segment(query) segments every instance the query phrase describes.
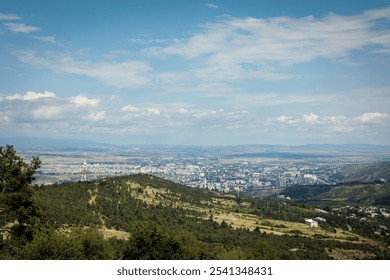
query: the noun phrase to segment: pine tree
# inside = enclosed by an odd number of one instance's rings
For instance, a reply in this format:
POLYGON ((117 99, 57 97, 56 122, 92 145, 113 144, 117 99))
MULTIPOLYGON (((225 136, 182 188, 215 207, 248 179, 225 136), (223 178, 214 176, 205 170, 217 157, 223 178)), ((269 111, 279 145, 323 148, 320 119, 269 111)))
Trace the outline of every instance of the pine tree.
POLYGON ((28 239, 32 238, 31 229, 37 217, 37 210, 34 206, 32 196, 31 184, 34 179, 33 175, 40 166, 41 162, 38 157, 33 157, 30 164, 28 164, 19 156, 18 156, 12 145, 7 145, 5 149, 0 145, 0 197, 1 221, 14 224, 11 229, 12 237, 25 237, 28 239))

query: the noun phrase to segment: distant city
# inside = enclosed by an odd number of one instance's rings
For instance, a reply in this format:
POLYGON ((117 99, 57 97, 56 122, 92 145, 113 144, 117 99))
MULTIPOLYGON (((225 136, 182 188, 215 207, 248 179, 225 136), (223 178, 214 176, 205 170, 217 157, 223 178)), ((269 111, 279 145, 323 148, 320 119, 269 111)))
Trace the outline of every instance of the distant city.
POLYGON ((172 147, 168 146, 120 148, 72 148, 59 150, 51 149, 26 149, 21 153, 27 159, 33 155, 39 156, 43 163, 37 173, 35 184, 50 184, 88 180, 107 177, 143 173, 151 174, 192 187, 205 188, 216 191, 227 192, 241 192, 249 194, 255 194, 264 189, 275 189, 298 185, 332 185, 344 182, 343 171, 356 164, 386 161, 390 161, 390 149, 376 146, 306 146, 294 147, 264 146, 210 147, 172 147))

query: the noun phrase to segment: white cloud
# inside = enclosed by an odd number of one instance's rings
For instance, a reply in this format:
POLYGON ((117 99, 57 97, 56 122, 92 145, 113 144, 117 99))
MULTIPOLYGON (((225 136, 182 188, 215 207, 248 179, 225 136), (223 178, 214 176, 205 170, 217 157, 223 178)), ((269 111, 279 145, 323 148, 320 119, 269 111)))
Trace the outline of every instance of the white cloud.
POLYGON ((88 115, 87 120, 95 121, 99 121, 105 119, 106 115, 106 112, 104 111, 100 111, 96 112, 92 112, 88 115))
POLYGON ((14 51, 13 54, 22 62, 34 66, 42 67, 57 72, 69 73, 82 75, 97 79, 109 85, 120 88, 127 88, 142 87, 151 83, 148 74, 151 70, 149 63, 141 61, 109 62, 94 63, 87 61, 81 61, 75 60, 70 54, 49 54, 44 57, 35 55, 35 52, 28 50, 14 51))
POLYGON ((345 133, 350 133, 354 131, 354 128, 350 126, 344 125, 337 125, 333 126, 330 126, 328 130, 336 132, 345 133))
POLYGON ((130 104, 126 106, 121 109, 122 112, 129 113, 134 113, 139 111, 140 110, 136 107, 130 104))
POLYGON ((180 108, 178 111, 178 113, 183 114, 187 114, 189 111, 188 110, 184 108, 180 108))
POLYGON ((375 112, 373 113, 365 113, 357 118, 358 120, 359 121, 365 124, 379 124, 384 122, 385 121, 389 120, 389 115, 386 113, 375 112))
POLYGON ((44 105, 46 106, 41 106, 36 109, 32 112, 34 119, 41 120, 54 120, 61 116, 65 111, 65 108, 62 106, 54 105, 56 106, 48 106, 44 105))
POLYGON ((161 112, 160 109, 159 109, 155 107, 148 107, 150 108, 146 108, 147 113, 151 115, 160 115, 161 112))
POLYGON ((100 101, 100 99, 90 99, 82 95, 78 95, 80 96, 71 97, 70 99, 71 103, 75 104, 78 107, 85 107, 83 106, 90 107, 94 107, 98 105, 100 101))
POLYGON ((276 119, 278 122, 283 123, 287 122, 290 118, 283 115, 276 118, 276 119))
POLYGON ((138 131, 148 129, 160 129, 164 127, 182 129, 190 127, 208 127, 231 128, 232 126, 239 127, 245 126, 249 114, 247 111, 231 112, 226 112, 222 109, 214 110, 206 110, 199 108, 193 108, 193 105, 178 103, 170 103, 166 104, 155 105, 151 104, 144 106, 127 105, 120 110, 124 114, 119 118, 122 124, 127 124, 131 123, 133 129, 138 131), (186 109, 187 105, 191 107, 191 109, 186 109))
POLYGON ((316 18, 312 16, 300 18, 286 17, 262 18, 240 18, 226 17, 218 22, 203 25, 203 30, 187 38, 177 39, 174 43, 159 49, 160 54, 181 56, 189 60, 196 59, 199 66, 196 73, 200 78, 210 77, 229 80, 233 78, 239 79, 258 78, 271 80, 291 78, 291 76, 278 72, 286 66, 294 64, 308 62, 318 58, 342 59, 354 51, 363 49, 367 47, 375 46, 375 51, 385 51, 390 49, 390 41, 389 28, 384 25, 380 28, 376 28, 376 23, 387 17, 390 12, 390 8, 375 10, 353 16, 342 16, 331 14, 322 18, 316 18))
POLYGON ((276 121, 280 123, 291 124, 295 123, 297 121, 294 118, 283 115, 282 115, 278 117, 277 116, 276 121))
POLYGON ((12 14, 6 14, 0 13, 0 20, 17 20, 21 19, 18 15, 12 14))
POLYGON ((353 122, 353 119, 345 117, 346 116, 326 116, 321 119, 323 123, 326 127, 327 131, 345 133, 349 133, 354 131, 355 129, 353 122))
POLYGON ((33 91, 29 91, 24 95, 16 94, 11 96, 7 96, 6 99, 11 100, 19 100, 30 101, 34 101, 41 98, 55 98, 56 96, 53 92, 47 91, 46 91, 42 93, 38 93, 33 91))
POLYGON ((220 8, 219 7, 219 6, 215 4, 211 3, 206 3, 203 5, 209 8, 216 9, 220 8))
POLYGON ((23 23, 4 23, 4 26, 9 30, 12 32, 19 33, 28 33, 38 31, 40 30, 40 28, 35 26, 30 26, 23 23))
POLYGON ((1 112, 0 110, 0 121, 3 123, 9 122, 10 120, 10 119, 7 113, 5 112, 1 112))
POLYGON ((311 124, 315 123, 319 120, 319 116, 313 113, 309 113, 311 114, 305 114, 303 117, 303 118, 306 123, 310 123, 311 124))
POLYGON ((361 137, 366 132, 372 134, 373 124, 385 124, 390 120, 390 116, 386 113, 375 112, 373 113, 365 113, 359 116, 330 115, 321 117, 314 113, 305 114, 302 119, 295 119, 294 117, 282 115, 275 118, 266 120, 265 122, 272 130, 272 127, 278 128, 280 124, 287 125, 289 126, 284 126, 285 129, 292 129, 291 133, 298 131, 302 136, 309 137, 320 134, 327 139, 331 139, 340 135, 340 133, 349 137, 353 135, 361 137))
POLYGON ((33 38, 43 42, 50 43, 54 43, 52 44, 56 43, 56 40, 54 36, 31 36, 31 38, 33 38))
POLYGON ((335 116, 328 116, 320 117, 314 113, 305 114, 301 120, 294 118, 294 117, 282 115, 278 117, 271 119, 266 120, 266 124, 270 126, 274 125, 277 127, 281 124, 290 126, 300 131, 315 131, 319 130, 328 135, 335 133, 350 133, 356 130, 355 118, 351 117, 346 117, 341 115, 335 116))
POLYGON ((205 117, 209 115, 207 112, 198 112, 200 113, 195 113, 194 112, 193 117, 197 118, 201 118, 205 117))
POLYGON ((53 92, 47 91, 40 93, 30 91, 23 95, 17 94, 7 97, 6 99, 11 101, 15 100, 32 101, 40 101, 38 102, 13 102, 8 104, 6 109, 10 112, 12 120, 19 123, 29 122, 29 117, 41 121, 55 121, 74 122, 74 124, 81 123, 83 119, 91 121, 99 121, 106 118, 106 110, 93 110, 100 104, 100 99, 89 98, 83 95, 80 95, 67 98, 58 98, 53 92), (23 112, 23 114, 15 113, 16 112, 23 112))

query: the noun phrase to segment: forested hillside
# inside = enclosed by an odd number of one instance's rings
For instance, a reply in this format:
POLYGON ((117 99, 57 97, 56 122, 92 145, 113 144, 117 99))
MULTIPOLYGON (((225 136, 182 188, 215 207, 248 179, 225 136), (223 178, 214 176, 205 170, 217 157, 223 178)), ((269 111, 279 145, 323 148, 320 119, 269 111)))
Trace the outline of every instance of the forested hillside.
POLYGON ((348 184, 342 184, 333 186, 327 185, 320 185, 298 186, 287 188, 282 192, 285 195, 289 196, 299 202, 311 205, 320 205, 327 206, 325 205, 341 206, 350 205, 388 207, 390 206, 390 184, 380 183, 350 183, 348 184))
POLYGON ((383 180, 390 181, 390 162, 383 162, 379 163, 371 163, 354 165, 350 167, 343 171, 341 175, 344 181, 351 182, 370 182, 383 180))
POLYGON ((29 240, 20 241, 13 238, 0 239, 0 257, 6 259, 212 259, 390 259, 388 233, 384 232, 377 234, 378 225, 370 225, 370 231, 361 230, 357 222, 355 231, 348 231, 347 220, 330 214, 326 216, 327 221, 316 228, 311 228, 304 224, 304 218, 319 216, 313 208, 300 206, 280 200, 268 200, 240 197, 187 187, 149 175, 135 175, 94 180, 94 181, 35 187, 32 198, 39 211, 39 221, 36 225, 33 237, 29 240))

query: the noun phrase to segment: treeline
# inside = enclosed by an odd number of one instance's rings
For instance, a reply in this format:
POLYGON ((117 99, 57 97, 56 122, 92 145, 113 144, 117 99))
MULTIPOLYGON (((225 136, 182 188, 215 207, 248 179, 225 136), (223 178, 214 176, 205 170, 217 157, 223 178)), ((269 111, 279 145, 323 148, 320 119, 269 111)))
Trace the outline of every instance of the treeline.
MULTIPOLYGON (((367 244, 337 241, 324 239, 320 236, 314 239, 297 235, 293 236, 287 235, 280 236, 241 229, 234 230, 228 227, 210 221, 206 221, 192 231, 178 227, 167 228, 152 222, 137 222, 128 240, 113 238, 105 239, 97 228, 84 228, 78 227, 66 232, 50 229, 40 230, 35 233, 34 239, 21 246, 15 246, 11 241, 0 243, 0 256, 4 259, 64 259, 69 260, 76 259, 149 259, 153 260, 176 259, 192 259, 196 260, 217 259, 311 259, 331 259, 329 252, 337 250, 347 250, 364 252, 363 258, 370 259, 390 259, 388 250, 367 244)), ((356 255, 360 259, 363 255, 356 255)))

